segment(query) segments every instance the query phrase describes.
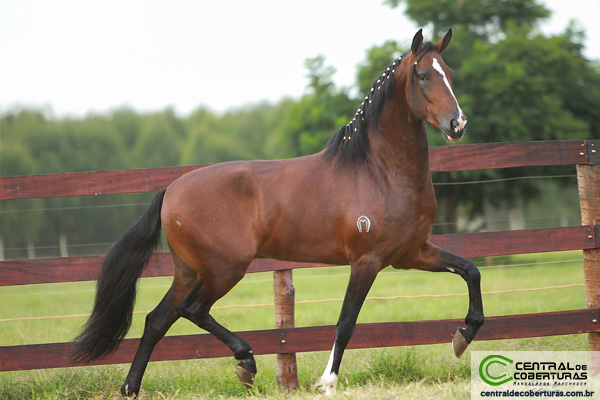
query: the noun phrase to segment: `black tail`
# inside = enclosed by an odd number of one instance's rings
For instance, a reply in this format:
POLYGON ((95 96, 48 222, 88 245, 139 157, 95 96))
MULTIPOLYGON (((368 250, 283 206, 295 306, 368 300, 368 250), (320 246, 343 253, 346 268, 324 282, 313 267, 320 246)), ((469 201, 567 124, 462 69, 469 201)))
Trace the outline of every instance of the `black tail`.
POLYGON ((71 358, 75 362, 89 362, 112 353, 123 339, 130 328, 136 294, 136 284, 151 256, 160 243, 161 239, 161 224, 160 213, 164 196, 166 189, 157 194, 146 211, 137 223, 128 229, 106 254, 101 274, 97 284, 97 291, 93 311, 82 332, 75 340, 76 344, 74 352, 71 358))

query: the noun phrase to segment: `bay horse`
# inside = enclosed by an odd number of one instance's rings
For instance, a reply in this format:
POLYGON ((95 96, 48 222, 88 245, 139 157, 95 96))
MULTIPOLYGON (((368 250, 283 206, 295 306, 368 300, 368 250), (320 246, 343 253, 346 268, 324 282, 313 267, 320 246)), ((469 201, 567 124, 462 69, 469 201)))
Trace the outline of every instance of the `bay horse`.
POLYGON ((144 372, 154 347, 174 322, 183 317, 215 336, 229 347, 238 363, 236 373, 245 386, 251 387, 257 370, 250 344, 218 323, 209 313, 212 305, 232 289, 243 277, 253 258, 271 258, 290 261, 351 265, 350 278, 336 329, 336 336, 326 369, 317 383, 327 394, 335 393, 342 356, 354 330, 360 309, 379 271, 388 266, 458 274, 467 282, 469 305, 464 327, 459 327, 452 340, 455 355, 460 358, 484 321, 479 272, 473 262, 441 250, 428 241, 437 210, 428 157, 428 143, 425 122, 439 129, 449 142, 458 142, 463 135, 468 122, 452 91, 451 82, 452 72, 441 57, 451 39, 451 29, 437 44, 423 43, 422 29, 413 38, 411 50, 394 61, 376 80, 352 120, 338 130, 321 153, 285 160, 234 162, 215 164, 183 175, 157 194, 139 221, 127 230, 108 252, 104 261, 92 313, 81 334, 75 339, 74 362, 89 362, 114 352, 130 327, 136 292, 136 283, 153 252, 160 243, 162 226, 174 264, 174 277, 172 285, 158 306, 147 315, 143 336, 121 391, 124 396, 138 395, 144 372))

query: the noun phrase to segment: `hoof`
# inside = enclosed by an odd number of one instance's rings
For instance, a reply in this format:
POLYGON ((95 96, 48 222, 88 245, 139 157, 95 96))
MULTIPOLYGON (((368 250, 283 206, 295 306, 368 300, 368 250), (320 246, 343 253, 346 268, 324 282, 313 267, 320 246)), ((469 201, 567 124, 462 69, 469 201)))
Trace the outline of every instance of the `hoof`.
POLYGON ((324 374, 313 386, 313 389, 320 389, 325 392, 325 396, 331 396, 336 394, 338 378, 337 374, 333 373, 327 375, 324 374))
POLYGON ((458 359, 462 356, 469 344, 463 335, 462 330, 463 332, 464 328, 459 328, 456 332, 453 338, 452 342, 452 346, 455 354, 458 359))
POLYGON ((252 389, 254 380, 254 378, 256 374, 249 371, 243 368, 242 366, 238 365, 236 369, 236 374, 238 378, 246 388, 251 389, 252 389))
POLYGON ((137 397, 139 393, 139 387, 138 389, 130 388, 128 384, 126 384, 121 387, 121 395, 124 397, 133 398, 137 398, 137 397))

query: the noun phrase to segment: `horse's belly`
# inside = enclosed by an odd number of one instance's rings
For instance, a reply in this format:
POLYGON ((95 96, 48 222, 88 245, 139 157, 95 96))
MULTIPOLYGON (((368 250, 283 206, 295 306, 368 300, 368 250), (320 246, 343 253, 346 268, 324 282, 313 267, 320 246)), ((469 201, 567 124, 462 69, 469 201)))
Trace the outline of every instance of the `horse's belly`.
POLYGON ((312 218, 308 217, 299 219, 290 216, 278 218, 277 222, 268 223, 263 229, 264 239, 257 255, 259 257, 290 261, 307 262, 338 263, 342 264, 347 262, 345 255, 336 238, 337 233, 332 223, 328 223, 320 218, 312 218))

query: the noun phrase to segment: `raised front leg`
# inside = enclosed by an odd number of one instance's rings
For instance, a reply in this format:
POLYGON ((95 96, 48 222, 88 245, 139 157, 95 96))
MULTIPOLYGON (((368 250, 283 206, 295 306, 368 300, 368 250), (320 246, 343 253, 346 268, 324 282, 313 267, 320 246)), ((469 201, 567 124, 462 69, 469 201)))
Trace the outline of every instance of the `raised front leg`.
POLYGON ((337 385, 340 366, 344 351, 352 336, 360 310, 377 274, 382 269, 378 257, 364 256, 352 265, 352 269, 342 308, 336 328, 336 337, 332 351, 327 365, 323 374, 314 387, 320 387, 325 391, 326 395, 331 395, 335 394, 337 385))
POLYGON ((466 327, 460 327, 455 334, 452 342, 455 355, 460 358, 468 346, 475 337, 477 332, 484 322, 484 316, 480 285, 480 272, 472 261, 447 252, 435 246, 428 242, 422 251, 421 256, 413 267, 418 269, 436 272, 451 272, 459 275, 466 281, 469 294, 469 308, 465 321, 466 327))

